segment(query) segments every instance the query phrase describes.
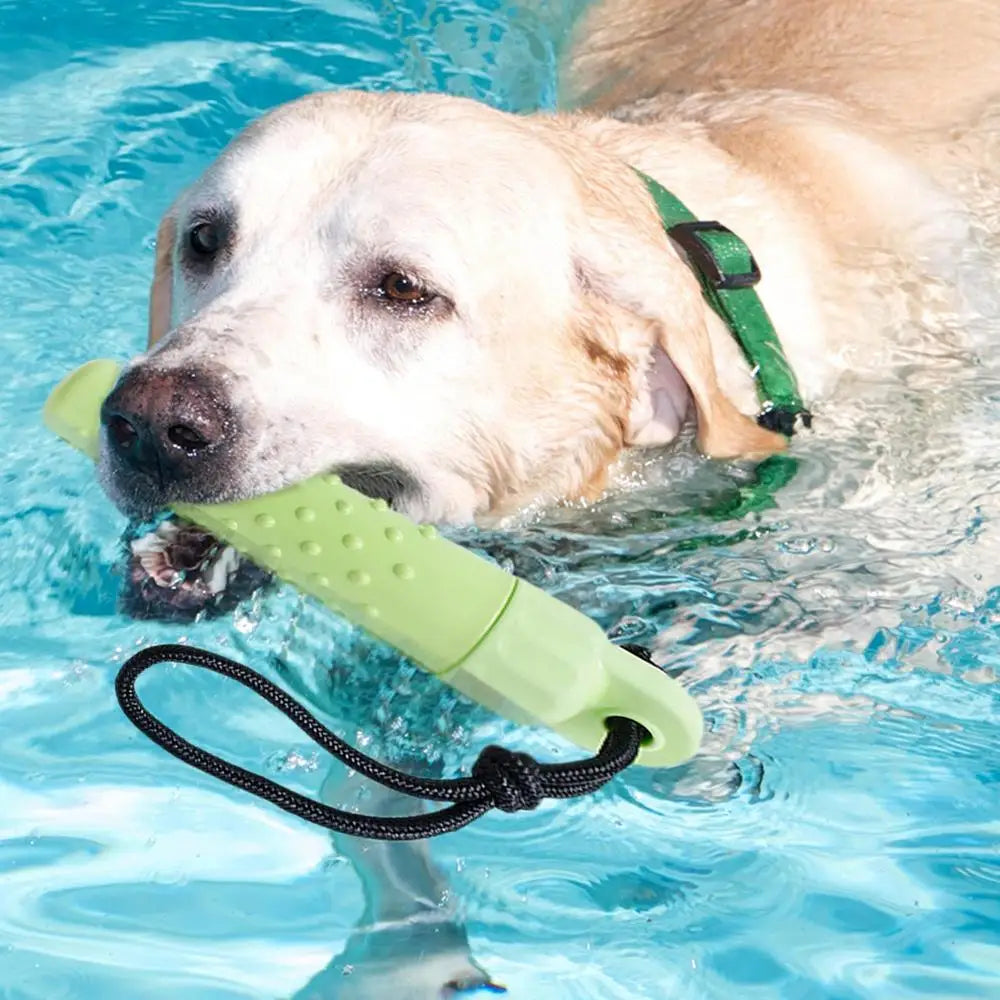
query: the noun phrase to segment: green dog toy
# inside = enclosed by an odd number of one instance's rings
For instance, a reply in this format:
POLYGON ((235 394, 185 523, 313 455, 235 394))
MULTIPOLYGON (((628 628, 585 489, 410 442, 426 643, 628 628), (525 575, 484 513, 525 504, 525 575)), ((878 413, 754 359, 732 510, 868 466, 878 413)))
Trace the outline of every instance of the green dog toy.
MULTIPOLYGON (((250 558, 392 646, 465 695, 515 723, 546 726, 583 748, 594 751, 606 736, 605 720, 615 715, 635 720, 650 733, 636 762, 650 766, 673 766, 693 756, 699 745, 704 724, 696 703, 677 681, 608 640, 597 624, 571 607, 438 534, 431 525, 418 526, 379 500, 371 500, 343 484, 336 475, 320 475, 293 487, 238 503, 173 506, 174 513, 208 530, 250 558)), ((118 376, 117 362, 97 359, 68 375, 51 393, 43 413, 48 428, 95 460, 99 449, 99 409, 118 376)))

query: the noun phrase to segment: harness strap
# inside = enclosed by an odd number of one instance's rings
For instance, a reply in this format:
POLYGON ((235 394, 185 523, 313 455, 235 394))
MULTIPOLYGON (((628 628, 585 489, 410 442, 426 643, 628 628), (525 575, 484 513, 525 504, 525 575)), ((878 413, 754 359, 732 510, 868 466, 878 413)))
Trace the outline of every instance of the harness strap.
POLYGON ((787 360, 774 327, 754 287, 760 281, 760 270, 749 248, 741 238, 718 221, 699 221, 682 202, 651 177, 633 167, 653 198, 665 232, 698 278, 708 304, 725 322, 750 366, 762 408, 757 420, 760 425, 789 437, 794 434, 799 419, 804 427, 811 427, 812 416, 802 401, 795 376, 787 360))

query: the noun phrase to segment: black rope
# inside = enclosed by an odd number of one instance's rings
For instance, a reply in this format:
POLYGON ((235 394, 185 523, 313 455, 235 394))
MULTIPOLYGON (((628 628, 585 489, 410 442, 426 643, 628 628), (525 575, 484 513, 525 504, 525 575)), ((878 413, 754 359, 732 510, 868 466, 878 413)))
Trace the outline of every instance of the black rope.
POLYGON ((284 691, 249 668, 212 652, 182 645, 156 645, 134 654, 121 668, 115 681, 116 694, 123 712, 138 729, 173 756, 198 769, 265 800, 294 815, 325 828, 363 838, 394 841, 424 839, 457 830, 495 807, 507 812, 535 809, 544 798, 567 798, 593 793, 635 760, 647 731, 635 721, 618 717, 607 719, 608 733, 596 755, 580 762, 541 765, 529 755, 490 745, 483 749, 472 768, 472 778, 430 779, 409 775, 381 764, 341 740, 284 691), (162 662, 182 663, 212 671, 234 680, 267 700, 311 739, 354 770, 387 787, 417 798, 453 803, 434 813, 400 817, 367 816, 344 811, 311 799, 209 753, 179 736, 147 710, 136 694, 136 680, 147 668, 162 662))

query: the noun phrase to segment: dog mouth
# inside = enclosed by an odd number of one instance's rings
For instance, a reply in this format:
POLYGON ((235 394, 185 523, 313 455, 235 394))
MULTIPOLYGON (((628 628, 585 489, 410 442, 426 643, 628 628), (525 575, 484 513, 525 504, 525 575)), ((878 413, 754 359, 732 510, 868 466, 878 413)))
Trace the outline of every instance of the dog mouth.
MULTIPOLYGON (((126 535, 126 580, 121 599, 122 610, 133 617, 169 620, 191 620, 197 617, 212 617, 228 613, 272 579, 272 575, 202 528, 175 515, 169 515, 155 523, 133 523, 126 535)), ((394 463, 371 463, 336 467, 344 483, 374 499, 383 499, 396 510, 409 499, 420 495, 420 485, 413 476, 394 463)))
POLYGON ((176 516, 170 516, 152 527, 134 526, 126 538, 126 582, 121 601, 125 612, 134 618, 153 618, 167 620, 191 620, 199 616, 214 616, 228 613, 271 579, 271 575, 205 530, 176 516))

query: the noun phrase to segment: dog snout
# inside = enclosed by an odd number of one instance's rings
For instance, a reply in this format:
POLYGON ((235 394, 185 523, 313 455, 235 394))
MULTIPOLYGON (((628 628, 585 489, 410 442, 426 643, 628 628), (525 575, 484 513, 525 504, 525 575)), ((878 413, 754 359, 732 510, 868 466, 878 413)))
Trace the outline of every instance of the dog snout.
POLYGON ((125 374, 103 404, 101 416, 109 450, 130 471, 144 475, 163 487, 196 477, 207 463, 218 461, 232 445, 233 421, 220 380, 209 371, 191 368, 171 370, 158 370, 137 366, 125 374))

